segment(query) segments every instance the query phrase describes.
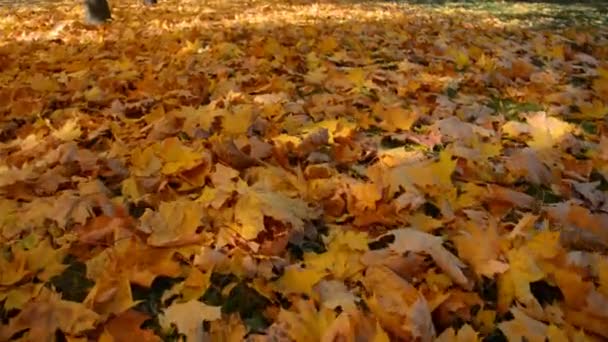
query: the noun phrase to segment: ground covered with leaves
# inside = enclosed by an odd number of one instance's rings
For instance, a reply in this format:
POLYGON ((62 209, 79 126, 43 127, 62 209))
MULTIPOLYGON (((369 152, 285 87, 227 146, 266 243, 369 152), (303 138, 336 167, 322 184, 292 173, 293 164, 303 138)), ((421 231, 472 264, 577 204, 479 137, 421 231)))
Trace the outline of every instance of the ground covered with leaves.
POLYGON ((600 26, 542 28, 505 21, 489 13, 460 8, 376 2, 366 3, 162 0, 154 8, 130 1, 112 2, 114 22, 97 28, 82 26, 83 8, 71 1, 0 6, 0 341, 161 341, 409 341, 594 341, 608 338, 608 106, 608 31, 600 26))

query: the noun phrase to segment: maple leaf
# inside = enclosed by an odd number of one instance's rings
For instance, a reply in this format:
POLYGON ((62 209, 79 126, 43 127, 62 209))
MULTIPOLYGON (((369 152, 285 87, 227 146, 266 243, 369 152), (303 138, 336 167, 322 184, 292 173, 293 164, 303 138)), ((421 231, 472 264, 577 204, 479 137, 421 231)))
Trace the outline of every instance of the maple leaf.
POLYGON ((509 340, 518 341, 525 339, 532 342, 537 342, 546 341, 548 336, 550 341, 567 341, 568 338, 564 331, 553 325, 550 326, 534 319, 525 314, 520 308, 514 308, 510 310, 514 317, 513 320, 499 323, 498 326, 509 340))
POLYGON ((161 246, 187 244, 195 240, 197 236, 197 229, 201 224, 203 214, 200 207, 196 202, 183 199, 175 201, 161 203, 157 212, 148 209, 141 218, 142 227, 140 229, 150 234, 147 241, 151 246, 161 246))
POLYGON ((111 314, 119 314, 124 312, 134 306, 135 306, 132 295, 130 282, 126 275, 120 276, 109 276, 98 279, 96 283, 90 291, 84 300, 83 303, 101 315, 106 317, 111 314))
POLYGON ((161 170, 163 174, 174 174, 183 171, 192 169, 203 162, 203 154, 195 151, 182 144, 180 140, 176 138, 170 138, 163 141, 159 148, 158 152, 164 162, 161 170))
POLYGON ((39 294, 42 289, 43 283, 37 284, 30 283, 19 287, 14 288, 9 291, 0 294, 0 299, 4 301, 4 307, 8 310, 17 309, 21 310, 25 304, 29 302, 39 294))
POLYGON ((403 229, 394 230, 389 233, 394 236, 395 240, 389 246, 390 249, 398 253, 413 252, 423 252, 429 254, 441 269, 445 272, 458 284, 466 288, 471 284, 464 274, 462 270, 465 266, 458 258, 442 246, 442 239, 439 237, 410 228, 401 228, 403 229))
POLYGON ((202 297, 211 284, 211 279, 212 273, 210 270, 203 273, 202 271, 197 268, 192 268, 186 279, 184 281, 174 285, 171 289, 167 291, 163 294, 163 298, 169 299, 178 294, 183 301, 188 301, 202 297))
POLYGON ((216 306, 210 306, 196 300, 191 300, 184 303, 175 303, 168 307, 159 317, 159 324, 166 330, 170 329, 172 324, 176 326, 177 330, 181 333, 185 335, 188 341, 205 341, 209 340, 209 335, 203 331, 203 321, 214 321, 221 318, 221 308, 216 306))
POLYGON ((365 299, 367 304, 372 312, 378 317, 381 324, 386 330, 401 338, 407 339, 410 338, 419 339, 422 341, 431 341, 435 335, 435 330, 432 322, 428 305, 423 296, 409 283, 384 266, 372 266, 366 270, 364 281, 366 288, 371 292, 371 296, 365 299))
POLYGON ((479 341, 478 334, 473 329, 470 325, 466 324, 460 328, 457 332, 451 327, 445 330, 441 335, 437 337, 437 342, 469 342, 467 341, 474 342, 479 341))
POLYGON ((378 117, 382 118, 385 128, 391 131, 401 130, 408 131, 416 121, 420 115, 420 113, 412 109, 408 110, 398 106, 393 106, 385 108, 380 105, 376 105, 380 107, 374 108, 375 113, 378 117))
POLYGON ((453 238, 460 256, 471 264, 476 272, 481 275, 492 276, 497 273, 504 273, 510 266, 499 259, 500 253, 500 241, 497 230, 496 223, 491 222, 468 222, 463 224, 463 231, 457 236, 453 238), (484 241, 484 245, 480 245, 479 241, 484 241), (485 223, 485 227, 481 225, 485 223))
POLYGON ((39 243, 36 247, 28 251, 27 256, 27 268, 33 273, 35 273, 37 278, 44 281, 47 281, 54 276, 60 274, 67 266, 62 263, 67 253, 67 249, 66 247, 54 249, 50 241, 46 239, 39 243))
POLYGON ((53 136, 61 140, 66 141, 71 141, 79 138, 82 133, 78 124, 78 119, 73 119, 68 121, 59 129, 53 132, 53 136))
POLYGON ((47 341, 52 340, 57 329, 67 334, 74 335, 93 329, 99 317, 96 313, 86 308, 83 304, 62 300, 59 294, 53 293, 51 290, 43 289, 39 295, 32 301, 25 305, 18 315, 12 318, 9 323, 0 329, 0 335, 3 340, 7 340, 15 333, 28 328, 28 339, 39 341, 47 341), (46 318, 40 321, 41 316, 46 318))
POLYGON ((287 293, 302 293, 308 295, 312 295, 314 285, 318 283, 322 279, 329 273, 328 271, 320 268, 311 268, 307 267, 305 268, 299 265, 291 265, 285 269, 284 273, 278 281, 277 286, 283 291, 287 293))
POLYGON ((311 341, 317 341, 322 340, 324 334, 330 325, 335 319, 335 314, 332 310, 325 308, 315 309, 314 302, 300 299, 293 304, 293 310, 289 310, 281 309, 278 315, 276 324, 283 328, 291 339, 298 342, 311 341))
POLYGON ((357 298, 352 294, 344 284, 345 283, 335 280, 321 280, 315 287, 315 289, 319 295, 321 304, 331 309, 335 309, 339 307, 343 310, 348 311, 352 311, 356 309, 356 302, 357 298))
POLYGON ((235 220, 242 226, 238 233, 245 239, 255 239, 259 233, 265 230, 264 221, 264 216, 272 217, 277 220, 290 224, 293 229, 303 231, 305 220, 311 220, 318 217, 319 211, 308 206, 308 204, 300 199, 292 198, 280 193, 266 190, 260 187, 253 186, 245 189, 238 200, 235 206, 235 220))
POLYGON ((12 259, 5 256, 0 257, 0 285, 6 286, 8 285, 12 285, 18 282, 25 276, 30 272, 27 269, 27 257, 26 253, 22 253, 16 252, 12 259))
POLYGON ((365 269, 360 259, 361 255, 369 249, 368 244, 369 238, 367 234, 353 231, 346 231, 344 232, 335 232, 326 238, 327 251, 321 254, 313 253, 306 253, 304 256, 304 261, 309 269, 315 270, 318 272, 330 272, 335 278, 343 280, 353 276, 365 269))
POLYGON ((159 172, 162 168, 162 161, 156 156, 155 151, 155 146, 149 146, 142 150, 135 150, 133 155, 131 159, 131 162, 134 168, 134 174, 137 176, 151 176, 159 172))
POLYGON ((545 273, 540 269, 535 260, 525 248, 511 250, 507 253, 510 268, 503 275, 500 279, 499 290, 499 310, 503 310, 509 305, 513 298, 517 298, 522 303, 530 310, 537 312, 542 312, 541 305, 533 295, 530 288, 530 283, 541 280, 545 277, 545 273))
POLYGON ((143 342, 156 342, 161 341, 160 337, 156 336, 151 330, 141 329, 141 325, 150 317, 140 312, 133 310, 128 310, 113 318, 107 322, 105 331, 110 335, 113 341, 118 342, 124 342, 136 339, 143 342))
POLYGON ((531 127, 532 140, 528 142, 528 145, 536 149, 543 149, 550 148, 560 140, 564 138, 567 134, 573 130, 573 127, 569 124, 555 117, 547 117, 546 113, 541 112, 526 118, 531 127))

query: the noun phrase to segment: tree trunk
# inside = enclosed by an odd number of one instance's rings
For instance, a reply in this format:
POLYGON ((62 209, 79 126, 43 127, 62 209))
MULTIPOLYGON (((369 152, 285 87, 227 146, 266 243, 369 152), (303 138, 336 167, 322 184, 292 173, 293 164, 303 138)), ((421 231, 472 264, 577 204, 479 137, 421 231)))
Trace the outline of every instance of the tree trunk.
POLYGON ((153 5, 157 3, 157 0, 144 0, 144 4, 147 5, 153 5))
POLYGON ((107 0, 85 0, 85 5, 86 19, 85 17, 87 23, 93 25, 98 25, 108 21, 111 19, 111 12, 107 0))

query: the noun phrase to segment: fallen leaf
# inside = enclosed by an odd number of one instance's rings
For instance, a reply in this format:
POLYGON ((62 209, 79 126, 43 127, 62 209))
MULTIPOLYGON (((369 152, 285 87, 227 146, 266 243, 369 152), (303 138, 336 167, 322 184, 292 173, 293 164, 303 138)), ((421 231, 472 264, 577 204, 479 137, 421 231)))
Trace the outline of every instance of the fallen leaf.
POLYGON ((214 321, 221 318, 221 308, 207 305, 195 299, 184 303, 175 303, 168 307, 159 317, 159 323, 163 329, 170 329, 171 325, 175 325, 178 331, 186 336, 189 341, 205 341, 209 339, 208 335, 203 329, 203 321, 214 321))

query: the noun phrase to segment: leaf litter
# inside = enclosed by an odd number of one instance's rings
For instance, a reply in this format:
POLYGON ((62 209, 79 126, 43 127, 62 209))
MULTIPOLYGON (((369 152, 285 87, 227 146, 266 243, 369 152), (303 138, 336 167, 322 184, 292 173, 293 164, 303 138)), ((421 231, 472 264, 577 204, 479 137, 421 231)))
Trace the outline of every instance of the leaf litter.
POLYGON ((44 341, 54 339, 116 341, 129 339, 207 341, 387 341, 391 340, 490 341, 593 341, 608 338, 608 197, 608 127, 608 31, 598 27, 541 29, 510 23, 480 12, 383 3, 234 1, 204 2, 167 0, 150 9, 132 1, 116 3, 113 22, 95 30, 80 24, 80 7, 63 1, 0 9, 0 240, 0 339, 44 341))

